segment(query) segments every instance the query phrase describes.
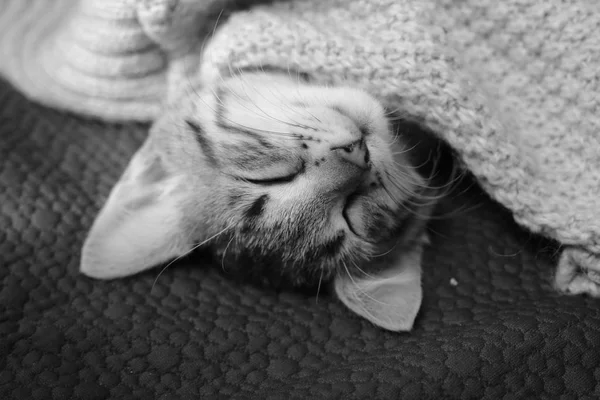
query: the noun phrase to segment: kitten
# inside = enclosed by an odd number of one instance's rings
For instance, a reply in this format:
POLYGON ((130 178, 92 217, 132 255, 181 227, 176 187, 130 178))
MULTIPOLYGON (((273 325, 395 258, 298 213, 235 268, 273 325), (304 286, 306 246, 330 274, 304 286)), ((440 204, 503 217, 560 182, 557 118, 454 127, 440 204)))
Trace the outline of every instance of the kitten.
POLYGON ((402 133, 396 135, 383 107, 376 99, 357 89, 313 85, 307 78, 274 72, 247 71, 223 79, 197 92, 192 92, 155 122, 145 143, 135 155, 96 219, 83 247, 80 271, 93 278, 108 279, 131 275, 184 255, 201 246, 209 246, 236 276, 276 286, 313 287, 332 280, 336 294, 350 309, 377 325, 390 330, 410 330, 421 302, 421 254, 425 236, 424 228, 437 198, 435 190, 418 170, 408 142, 402 133))

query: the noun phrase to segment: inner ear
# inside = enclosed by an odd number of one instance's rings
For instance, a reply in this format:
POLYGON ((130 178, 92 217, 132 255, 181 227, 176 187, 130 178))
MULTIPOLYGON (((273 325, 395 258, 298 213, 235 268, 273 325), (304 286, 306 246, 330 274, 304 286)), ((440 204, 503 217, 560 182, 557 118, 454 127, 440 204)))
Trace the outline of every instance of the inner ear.
POLYGON ((139 181, 140 184, 150 184, 157 183, 163 181, 169 177, 169 174, 162 158, 157 154, 153 154, 147 159, 149 160, 144 160, 145 164, 139 172, 139 176, 135 177, 131 177, 133 181, 139 181))
POLYGON ((340 300, 352 311, 376 325, 387 330, 398 331, 408 331, 412 329, 416 317, 421 305, 422 298, 421 275, 421 265, 423 246, 427 238, 417 242, 410 248, 398 253, 391 258, 391 263, 381 272, 375 275, 369 275, 363 274, 359 276, 339 275, 334 282, 335 291, 340 300))
POLYGON ((148 139, 133 157, 122 176, 113 188, 107 200, 95 220, 83 246, 80 269, 82 273, 95 278, 110 279, 134 274, 185 254, 191 249, 190 233, 185 230, 184 204, 190 192, 189 184, 184 177, 169 168, 162 154, 152 146, 148 139))

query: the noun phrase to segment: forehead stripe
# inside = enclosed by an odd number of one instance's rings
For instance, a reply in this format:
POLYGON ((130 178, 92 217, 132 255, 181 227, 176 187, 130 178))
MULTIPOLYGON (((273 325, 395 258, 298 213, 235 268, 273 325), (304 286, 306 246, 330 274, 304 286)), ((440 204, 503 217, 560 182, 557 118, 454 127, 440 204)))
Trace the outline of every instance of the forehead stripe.
POLYGON ((185 120, 186 123, 191 130, 195 133, 195 137, 200 146, 200 147, 206 158, 213 167, 217 167, 218 163, 210 141, 201 126, 196 123, 189 120, 185 120))

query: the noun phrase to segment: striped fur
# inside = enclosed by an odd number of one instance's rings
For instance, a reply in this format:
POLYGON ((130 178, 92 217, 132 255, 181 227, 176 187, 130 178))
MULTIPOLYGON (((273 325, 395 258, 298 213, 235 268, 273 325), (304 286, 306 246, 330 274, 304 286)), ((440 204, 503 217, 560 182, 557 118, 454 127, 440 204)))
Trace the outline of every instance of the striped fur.
POLYGON ((198 180, 207 193, 192 207, 198 215, 211 214, 202 222, 203 236, 231 227, 210 242, 228 272, 237 277, 280 285, 315 285, 334 276, 344 264, 354 272, 374 255, 385 252, 412 224, 427 218, 430 202, 419 197, 428 187, 406 154, 407 147, 402 140, 395 137, 381 105, 369 95, 353 89, 320 87, 271 71, 245 71, 242 75, 224 78, 218 86, 201 92, 191 102, 186 121, 190 135, 198 142, 197 158, 192 164, 199 172, 198 180))

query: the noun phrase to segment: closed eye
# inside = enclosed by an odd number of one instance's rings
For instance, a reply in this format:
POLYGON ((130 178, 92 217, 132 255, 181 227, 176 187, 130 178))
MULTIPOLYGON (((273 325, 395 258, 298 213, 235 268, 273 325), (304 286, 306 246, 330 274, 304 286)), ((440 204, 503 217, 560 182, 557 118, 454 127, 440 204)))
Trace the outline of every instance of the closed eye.
POLYGON ((292 171, 287 170, 287 172, 281 171, 280 170, 281 174, 268 177, 269 173, 264 173, 265 177, 256 177, 240 176, 239 178, 249 183, 259 185, 273 185, 284 184, 288 183, 292 181, 299 175, 304 172, 305 168, 305 162, 303 159, 300 166, 292 171))
POLYGON ((259 179, 241 178, 244 180, 250 183, 260 185, 270 185, 283 184, 291 182, 298 174, 299 173, 293 173, 295 174, 290 175, 272 178, 259 179))

